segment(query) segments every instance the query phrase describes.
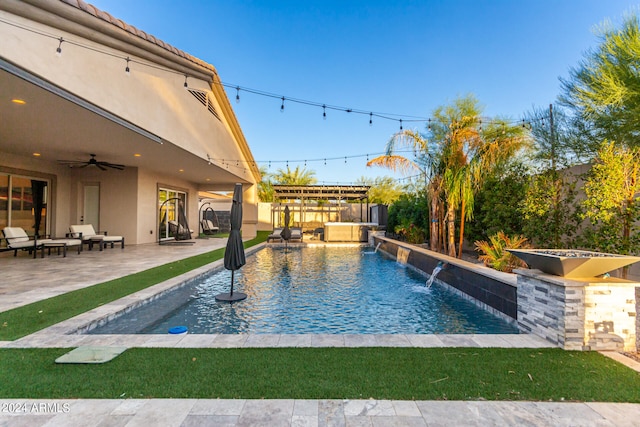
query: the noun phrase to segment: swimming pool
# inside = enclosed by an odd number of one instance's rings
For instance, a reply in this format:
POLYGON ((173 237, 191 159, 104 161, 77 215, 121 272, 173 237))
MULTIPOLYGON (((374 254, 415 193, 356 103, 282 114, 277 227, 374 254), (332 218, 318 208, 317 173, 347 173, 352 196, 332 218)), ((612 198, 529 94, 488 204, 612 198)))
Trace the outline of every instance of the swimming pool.
POLYGON ((171 327, 186 326, 191 334, 229 334, 246 333, 269 334, 490 334, 518 333, 517 327, 475 305, 436 283, 430 287, 425 286, 425 277, 370 248, 358 247, 333 247, 325 246, 288 248, 268 247, 247 258, 247 264, 235 274, 234 290, 247 293, 248 299, 230 304, 215 301, 215 295, 229 290, 230 272, 222 269, 198 283, 184 286, 89 332, 97 334, 167 333, 171 327))

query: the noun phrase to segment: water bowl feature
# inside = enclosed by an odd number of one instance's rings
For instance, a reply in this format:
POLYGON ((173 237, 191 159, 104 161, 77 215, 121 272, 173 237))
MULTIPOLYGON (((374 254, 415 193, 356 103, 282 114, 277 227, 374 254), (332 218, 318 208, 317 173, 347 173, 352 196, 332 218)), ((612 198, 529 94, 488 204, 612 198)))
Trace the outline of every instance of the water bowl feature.
POLYGON ((570 278, 593 277, 599 276, 617 269, 640 261, 640 257, 580 250, 554 249, 506 249, 511 253, 526 262, 530 269, 538 269, 545 273, 570 278))

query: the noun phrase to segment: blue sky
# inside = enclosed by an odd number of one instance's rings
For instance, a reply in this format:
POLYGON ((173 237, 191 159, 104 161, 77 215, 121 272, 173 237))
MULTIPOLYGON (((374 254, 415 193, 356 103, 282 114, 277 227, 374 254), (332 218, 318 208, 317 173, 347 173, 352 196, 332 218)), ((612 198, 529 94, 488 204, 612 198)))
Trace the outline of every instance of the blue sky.
MULTIPOLYGON (((626 12, 638 11, 639 1, 613 0, 579 0, 343 1, 139 0, 88 0, 95 6, 215 66, 224 82, 283 96, 359 110, 427 118, 435 108, 467 94, 474 94, 484 107, 485 116, 499 116, 519 120, 534 107, 546 107, 556 99, 560 90, 559 77, 567 77, 569 68, 577 66, 586 51, 599 43, 594 29, 607 19, 617 26, 626 12)), ((285 111, 280 113, 281 101, 240 91, 240 103, 235 102, 236 90, 227 90, 235 112, 256 160, 265 166, 271 161, 270 171, 299 165, 315 172, 319 183, 351 183, 361 177, 395 176, 385 169, 364 167, 368 157, 383 151, 388 140, 399 128, 399 122, 374 118, 370 127, 369 116, 329 110, 324 121, 322 108, 285 102, 285 111)), ((425 124, 403 121, 403 127, 424 130, 425 124)))

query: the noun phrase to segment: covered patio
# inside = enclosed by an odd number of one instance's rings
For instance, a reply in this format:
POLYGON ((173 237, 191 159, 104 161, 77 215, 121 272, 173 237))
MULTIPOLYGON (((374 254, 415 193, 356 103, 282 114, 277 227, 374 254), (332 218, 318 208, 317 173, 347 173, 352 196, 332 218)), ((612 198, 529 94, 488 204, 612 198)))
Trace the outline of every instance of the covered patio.
POLYGON ((305 232, 312 232, 330 222, 340 223, 346 221, 353 222, 356 218, 352 216, 346 217, 345 212, 349 202, 359 202, 359 223, 370 223, 368 192, 371 186, 361 185, 273 185, 275 202, 271 209, 271 221, 274 228, 283 226, 284 212, 285 205, 290 207, 292 222, 291 226, 300 227, 305 232))

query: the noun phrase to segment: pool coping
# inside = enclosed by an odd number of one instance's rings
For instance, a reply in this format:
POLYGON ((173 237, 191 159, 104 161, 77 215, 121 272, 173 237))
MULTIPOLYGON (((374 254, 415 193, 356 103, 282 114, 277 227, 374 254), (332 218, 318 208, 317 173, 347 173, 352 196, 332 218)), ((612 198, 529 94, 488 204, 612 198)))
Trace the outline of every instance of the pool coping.
MULTIPOLYGON (((276 347, 490 347, 517 348, 538 348, 554 346, 542 338, 528 334, 330 334, 187 334, 183 335, 159 334, 110 334, 90 335, 83 332, 156 298, 169 291, 210 274, 214 270, 222 268, 224 260, 218 260, 188 272, 96 308, 16 340, 0 342, 0 348, 65 348, 89 345, 135 347, 227 348, 276 347)), ((264 248, 267 243, 262 243, 246 250, 246 254, 250 255, 264 248)))

